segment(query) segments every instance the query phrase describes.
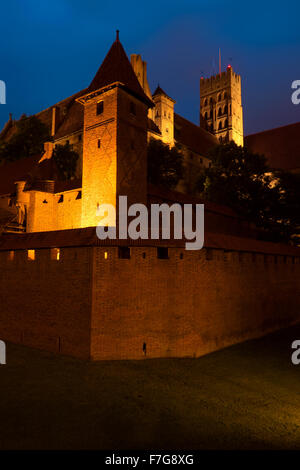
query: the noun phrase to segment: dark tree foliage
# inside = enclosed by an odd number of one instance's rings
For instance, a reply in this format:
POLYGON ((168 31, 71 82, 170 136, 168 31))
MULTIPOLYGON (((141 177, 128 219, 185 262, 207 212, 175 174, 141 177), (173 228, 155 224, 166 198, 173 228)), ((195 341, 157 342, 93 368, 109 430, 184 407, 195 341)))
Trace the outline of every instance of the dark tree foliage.
POLYGON ((75 175, 76 169, 77 161, 79 157, 78 153, 74 151, 69 143, 64 144, 66 145, 58 145, 54 148, 52 159, 53 157, 59 172, 59 176, 61 180, 66 180, 70 179, 75 175))
POLYGON ((183 156, 178 145, 171 148, 159 140, 151 139, 148 145, 148 152, 147 156, 148 166, 148 181, 153 184, 158 186, 162 186, 169 189, 174 189, 183 177, 183 156))
POLYGON ((280 221, 282 234, 285 239, 291 239, 295 244, 300 245, 300 174, 294 174, 282 171, 277 171, 275 175, 279 191, 280 192, 278 218, 280 221))
POLYGON ((206 168, 199 179, 198 188, 203 198, 210 201, 230 206, 242 217, 252 222, 262 229, 267 239, 274 241, 280 241, 291 242, 299 229, 299 207, 299 186, 300 180, 298 176, 278 172, 274 174, 267 166, 265 156, 251 153, 246 147, 237 146, 233 141, 213 148, 209 156, 212 162, 211 168, 206 168))
POLYGON ((42 154, 43 150, 43 145, 45 141, 49 141, 50 137, 47 126, 35 116, 27 117, 23 115, 20 120, 16 122, 16 130, 8 142, 0 142, 0 162, 14 161, 26 157, 42 154))

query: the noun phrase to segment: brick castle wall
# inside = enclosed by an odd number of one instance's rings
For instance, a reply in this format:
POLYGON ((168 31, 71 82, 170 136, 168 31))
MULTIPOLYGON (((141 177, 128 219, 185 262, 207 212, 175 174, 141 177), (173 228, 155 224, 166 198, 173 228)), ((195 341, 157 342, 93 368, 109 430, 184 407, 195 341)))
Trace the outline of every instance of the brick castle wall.
POLYGON ((232 344, 261 335, 300 320, 300 290, 299 285, 300 257, 208 249, 188 252, 178 247, 168 248, 169 259, 158 259, 156 247, 136 246, 131 248, 131 259, 119 259, 118 247, 106 246, 61 248, 59 260, 53 259, 51 249, 35 249, 35 260, 27 260, 27 250, 16 250, 12 260, 10 251, 0 251, 1 280, 0 285, 0 338, 6 340, 63 354, 96 360, 105 359, 141 359, 145 357, 142 345, 146 344, 146 357, 196 357, 232 344))
POLYGON ((199 356, 232 344, 255 337, 300 320, 300 288, 299 283, 300 263, 299 258, 217 250, 186 251, 178 248, 169 248, 169 259, 157 259, 157 248, 132 248, 131 259, 119 259, 117 248, 106 249, 97 247, 95 251, 93 273, 94 284, 93 295, 91 358, 96 359, 139 359, 144 357, 143 344, 146 343, 147 357, 168 357, 199 356), (103 255, 107 251, 107 260, 103 255))
POLYGON ((86 358, 89 358, 90 330, 91 287, 91 250, 86 247, 61 250, 59 261, 51 258, 51 249, 35 250, 35 260, 27 260, 27 250, 18 250, 14 252, 14 259, 9 259, 11 252, 7 251, 0 252, 1 279, 0 286, 0 338, 6 340, 63 354, 86 358))

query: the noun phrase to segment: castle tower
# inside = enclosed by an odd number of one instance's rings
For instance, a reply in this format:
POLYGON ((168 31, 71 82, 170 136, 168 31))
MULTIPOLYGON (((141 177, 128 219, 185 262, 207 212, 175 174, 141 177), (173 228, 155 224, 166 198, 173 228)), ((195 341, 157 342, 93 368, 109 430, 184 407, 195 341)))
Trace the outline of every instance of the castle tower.
POLYGON ((155 104, 155 107, 152 111, 153 120, 160 130, 162 135, 163 142, 168 144, 173 147, 174 143, 174 105, 176 102, 171 98, 158 86, 155 91, 153 95, 153 100, 155 104))
POLYGON ((136 75, 143 90, 147 96, 151 99, 152 99, 152 97, 150 89, 147 78, 147 64, 146 62, 142 60, 142 58, 140 54, 131 54, 131 64, 136 75))
POLYGON ((241 94, 241 77, 233 71, 232 67, 228 66, 226 71, 206 79, 201 78, 200 83, 200 126, 208 130, 218 138, 220 142, 225 142, 233 140, 238 145, 243 146, 243 114, 241 94))
MULTIPOLYGON (((90 85, 86 94, 77 99, 84 107, 83 159, 82 172, 82 227, 95 226, 100 222, 99 218, 96 214, 97 207, 102 204, 112 204, 117 208, 118 195, 124 195, 128 196, 128 205, 135 202, 146 203, 147 197, 147 116, 148 110, 153 104, 143 91, 116 33, 117 37, 90 85)), ((114 221, 109 221, 109 225, 115 225, 114 221)))

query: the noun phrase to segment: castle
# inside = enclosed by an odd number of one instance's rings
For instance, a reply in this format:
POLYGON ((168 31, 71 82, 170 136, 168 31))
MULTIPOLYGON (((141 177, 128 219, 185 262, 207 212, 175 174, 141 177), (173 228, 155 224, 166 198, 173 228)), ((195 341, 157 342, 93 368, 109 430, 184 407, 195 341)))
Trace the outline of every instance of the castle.
MULTIPOLYGON (((186 252, 182 240, 100 240, 96 237, 97 207, 105 202, 117 206, 118 195, 127 195, 129 203, 192 203, 199 200, 189 194, 196 168, 209 167, 208 150, 220 141, 233 140, 243 146, 243 119, 241 99, 241 80, 231 67, 218 76, 200 80, 200 127, 173 112, 175 102, 159 85, 152 96, 147 80, 146 64, 139 55, 133 54, 129 62, 118 36, 91 83, 87 88, 41 112, 36 116, 51 129, 52 140, 45 143, 45 153, 1 166, 0 183, 0 224, 3 232, 0 238, 0 303, 0 338, 60 353, 91 359, 113 359, 174 356, 197 356, 245 339, 261 335, 280 327, 299 321, 300 290, 297 279, 300 271, 300 250, 289 246, 259 241, 256 228, 241 219, 230 208, 210 203, 205 203, 205 248, 197 252, 186 252), (150 138, 159 139, 171 146, 180 143, 186 164, 184 186, 170 192, 147 184, 147 144, 150 138), (55 178, 52 154, 56 144, 70 143, 80 156, 75 179, 60 181, 55 178)), ((1 139, 9 139, 16 129, 11 117, 1 134, 1 139)))
MULTIPOLYGON (((219 76, 201 80, 200 89, 201 111, 201 126, 195 125, 174 112, 175 100, 170 97, 158 86, 152 96, 148 83, 146 64, 138 54, 132 54, 130 64, 121 43, 117 38, 88 88, 37 114, 38 118, 47 125, 52 137, 51 142, 45 142, 45 153, 27 161, 13 163, 2 168, 2 186, 0 181, 0 208, 3 214, 1 226, 3 230, 33 232, 87 227, 96 225, 96 207, 103 202, 115 203, 117 194, 127 194, 130 202, 130 190, 136 201, 147 202, 146 178, 146 161, 147 143, 151 138, 158 139, 171 146, 179 142, 184 157, 185 177, 177 190, 189 193, 194 186, 199 169, 209 166, 208 150, 222 140, 233 140, 242 146, 243 134, 240 77, 229 68, 219 76), (65 183, 56 180, 51 159, 54 147, 68 142, 79 155, 76 174, 77 178, 65 183)), ((16 129, 11 117, 0 135, 3 140, 9 140, 16 129)))

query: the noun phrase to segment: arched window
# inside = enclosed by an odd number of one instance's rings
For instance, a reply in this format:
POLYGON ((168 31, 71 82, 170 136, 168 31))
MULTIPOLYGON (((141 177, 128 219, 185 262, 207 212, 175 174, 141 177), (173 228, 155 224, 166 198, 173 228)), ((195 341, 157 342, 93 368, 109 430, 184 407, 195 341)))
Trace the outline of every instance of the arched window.
POLYGON ((210 101, 209 101, 211 105, 213 102, 213 100, 211 96, 210 98, 210 101))
POLYGON ((228 105, 226 104, 224 108, 224 114, 227 114, 228 112, 228 105))
POLYGON ((208 118, 208 114, 209 113, 205 112, 204 117, 206 120, 208 118))
POLYGON ((218 97, 218 101, 221 101, 221 94, 219 94, 218 97))
POLYGON ((224 127, 228 127, 228 119, 226 119, 225 122, 224 127))
POLYGON ((218 112, 218 116, 221 116, 222 115, 222 111, 221 107, 219 107, 218 112))
POLYGON ((207 106, 207 99, 205 99, 204 102, 204 106, 207 106))
POLYGON ((228 98, 227 97, 227 92, 224 92, 224 99, 228 98))
POLYGON ((210 110, 210 113, 209 116, 211 120, 213 117, 213 112, 214 111, 210 110))
POLYGON ((220 120, 218 128, 220 131, 222 128, 222 123, 220 120))

